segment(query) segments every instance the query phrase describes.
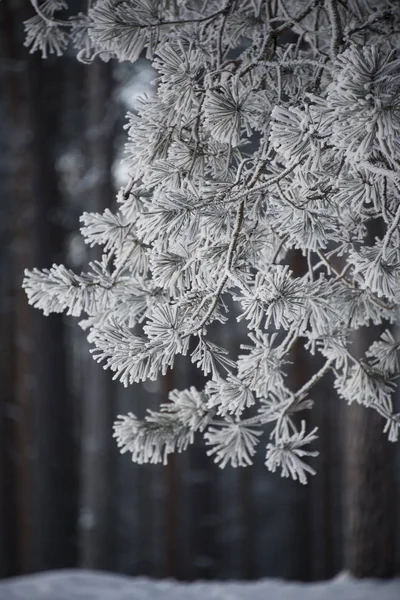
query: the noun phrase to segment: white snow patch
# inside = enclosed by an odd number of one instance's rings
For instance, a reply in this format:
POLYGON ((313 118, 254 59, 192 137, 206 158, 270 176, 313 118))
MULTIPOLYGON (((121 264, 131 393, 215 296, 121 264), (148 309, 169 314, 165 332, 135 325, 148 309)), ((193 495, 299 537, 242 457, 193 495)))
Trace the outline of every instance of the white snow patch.
POLYGON ((0 581, 0 600, 205 600, 266 600, 400 600, 400 579, 383 581, 373 580, 355 580, 346 575, 340 575, 331 581, 311 583, 303 583, 266 579, 254 582, 206 582, 182 583, 171 580, 156 580, 140 577, 130 577, 99 572, 78 570, 66 570, 49 572, 0 581))

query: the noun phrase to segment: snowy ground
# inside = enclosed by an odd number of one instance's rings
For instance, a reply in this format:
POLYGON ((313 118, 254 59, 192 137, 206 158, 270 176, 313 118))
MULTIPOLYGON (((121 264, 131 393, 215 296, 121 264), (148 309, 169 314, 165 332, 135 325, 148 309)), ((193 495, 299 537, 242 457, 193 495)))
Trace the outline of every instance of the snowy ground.
POLYGON ((0 582, 0 600, 217 600, 391 600, 400 600, 400 579, 384 582, 370 580, 356 581, 342 575, 329 582, 308 584, 284 582, 275 580, 263 580, 252 583, 212 583, 200 582, 184 584, 169 580, 152 580, 145 578, 137 578, 87 571, 67 570, 33 575, 0 582))

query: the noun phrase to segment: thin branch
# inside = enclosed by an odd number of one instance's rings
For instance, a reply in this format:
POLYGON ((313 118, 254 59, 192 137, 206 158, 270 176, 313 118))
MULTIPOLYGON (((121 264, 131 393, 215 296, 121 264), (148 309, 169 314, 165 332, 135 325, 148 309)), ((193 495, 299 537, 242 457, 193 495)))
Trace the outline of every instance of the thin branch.
POLYGON ((394 232, 398 227, 400 220, 400 206, 399 206, 396 212, 395 218, 394 219, 390 227, 387 231, 382 245, 382 255, 383 259, 387 259, 387 249, 392 236, 394 232))
MULTIPOLYGON (((196 330, 201 330, 217 306, 218 301, 224 287, 229 278, 229 272, 233 263, 234 254, 241 227, 243 222, 244 212, 244 199, 242 199, 238 207, 232 238, 228 250, 225 266, 225 271, 221 278, 213 297, 212 303, 198 326, 196 326, 196 330)), ((210 297, 205 297, 197 309, 196 314, 200 311, 209 298, 210 297)))
POLYGON ((330 23, 332 32, 331 45, 331 55, 333 61, 336 56, 340 51, 342 43, 343 37, 342 28, 337 2, 337 0, 325 0, 325 5, 330 23))
POLYGON ((294 398, 295 400, 303 399, 308 393, 323 377, 330 369, 334 361, 334 358, 328 360, 318 372, 295 393, 294 398))

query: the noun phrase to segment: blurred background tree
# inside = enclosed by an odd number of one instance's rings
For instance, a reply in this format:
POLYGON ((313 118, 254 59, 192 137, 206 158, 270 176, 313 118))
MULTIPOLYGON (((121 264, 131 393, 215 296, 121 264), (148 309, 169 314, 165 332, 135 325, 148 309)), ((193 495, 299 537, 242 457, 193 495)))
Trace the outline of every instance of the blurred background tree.
MULTIPOLYGON (((21 286, 24 267, 48 267, 56 261, 80 270, 97 254, 83 245, 76 232, 81 211, 102 211, 112 203, 120 172, 117 167, 124 141, 120 134, 126 108, 124 101, 138 87, 146 86, 152 75, 144 59, 129 67, 96 61, 84 66, 71 56, 43 61, 23 47, 22 22, 34 13, 26 0, 3 0, 0 4, 0 118, 2 134, 0 140, 0 244, 0 346, 1 392, 0 431, 0 576, 5 577, 41 570, 68 567, 103 569, 136 575, 169 576, 182 579, 283 577, 304 580, 330 578, 345 567, 358 576, 389 576, 400 569, 399 489, 399 446, 389 446, 374 415, 357 406, 351 408, 351 419, 341 417, 346 409, 325 382, 316 389, 324 400, 316 405, 314 420, 321 430, 318 475, 305 487, 266 473, 261 454, 252 469, 219 469, 196 445, 185 454, 174 457, 168 467, 132 465, 128 456, 120 457, 110 434, 117 413, 140 412, 165 400, 169 389, 194 384, 194 369, 180 364, 165 381, 125 389, 89 357, 85 335, 63 315, 53 315, 45 319, 28 304, 21 286)), ((291 376, 298 387, 310 359, 295 347, 291 376)), ((243 332, 232 322, 227 335, 233 340, 243 332)), ((368 340, 359 339, 360 346, 368 346, 368 340)))

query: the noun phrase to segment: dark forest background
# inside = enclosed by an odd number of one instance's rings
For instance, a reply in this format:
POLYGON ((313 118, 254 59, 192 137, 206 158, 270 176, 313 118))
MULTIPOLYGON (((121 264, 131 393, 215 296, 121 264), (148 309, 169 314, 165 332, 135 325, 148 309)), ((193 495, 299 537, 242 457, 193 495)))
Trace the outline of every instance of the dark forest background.
MULTIPOLYGON (((0 578, 41 570, 80 567, 159 577, 252 579, 265 576, 309 580, 330 578, 346 567, 355 575, 388 576, 400 571, 400 446, 387 443, 381 419, 364 408, 346 406, 336 397, 329 379, 315 391, 314 426, 320 426, 319 458, 313 461, 319 473, 305 486, 267 473, 262 448, 252 468, 220 470, 197 444, 184 455, 173 457, 168 466, 134 465, 127 455, 121 457, 111 436, 114 417, 131 410, 140 414, 166 400, 169 389, 195 385, 199 374, 184 361, 162 381, 125 389, 91 359, 85 335, 74 320, 58 314, 47 318, 29 306, 21 286, 24 269, 63 263, 79 271, 99 254, 84 246, 78 234, 80 213, 113 207, 117 182, 116 165, 124 144, 123 125, 129 86, 140 80, 144 60, 133 66, 96 61, 90 65, 79 64, 72 55, 43 61, 23 47, 23 20, 33 15, 28 0, 2 0, 0 10, 0 578)), ((315 367, 300 346, 292 352, 291 385, 298 387, 315 367)), ((241 334, 234 322, 217 332, 227 345, 241 334)), ((292 256, 292 268, 301 269, 301 256, 292 256)), ((355 343, 369 345, 364 334, 355 343)))

